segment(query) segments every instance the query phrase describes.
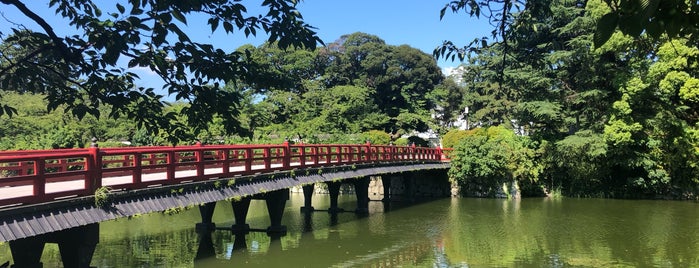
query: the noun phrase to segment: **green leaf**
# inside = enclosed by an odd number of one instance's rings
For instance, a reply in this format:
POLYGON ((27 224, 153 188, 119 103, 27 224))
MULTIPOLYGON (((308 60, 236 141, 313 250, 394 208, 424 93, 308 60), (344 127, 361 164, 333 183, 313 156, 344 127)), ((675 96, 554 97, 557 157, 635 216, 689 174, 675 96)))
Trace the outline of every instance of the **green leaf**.
POLYGON ((224 29, 227 33, 231 33, 233 30, 233 25, 230 23, 226 21, 225 20, 223 24, 224 28, 224 29))
POLYGON ((603 16, 598 22, 594 35, 594 46, 598 48, 608 41, 611 36, 614 32, 617 26, 619 18, 616 13, 608 13, 603 16))
POLYGON ((177 9, 173 9, 171 13, 172 13, 173 17, 179 21, 185 24, 186 26, 187 22, 186 17, 177 9))
POLYGON ((137 7, 139 6, 134 5, 130 13, 132 15, 139 15, 143 14, 144 10, 137 7))
POLYGON ((123 14, 125 11, 125 7, 122 5, 117 3, 116 6, 119 11, 119 12, 123 14))
POLYGON ((211 18, 213 19, 209 19, 209 22, 208 20, 210 27, 211 25, 211 31, 214 32, 217 28, 219 24, 219 20, 215 19, 211 18))

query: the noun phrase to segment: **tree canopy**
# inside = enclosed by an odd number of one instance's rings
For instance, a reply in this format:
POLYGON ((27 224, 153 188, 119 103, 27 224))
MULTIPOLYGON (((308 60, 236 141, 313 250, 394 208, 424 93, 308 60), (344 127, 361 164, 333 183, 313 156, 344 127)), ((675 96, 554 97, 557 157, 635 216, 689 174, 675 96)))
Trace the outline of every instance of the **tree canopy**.
POLYGON ((434 59, 424 52, 406 45, 397 46, 387 44, 377 36, 361 33, 342 35, 338 40, 314 51, 295 49, 282 50, 270 43, 257 47, 243 46, 238 51, 245 51, 246 61, 250 62, 251 70, 259 75, 240 80, 239 88, 259 95, 262 101, 254 106, 267 108, 270 115, 266 128, 275 132, 284 130, 303 137, 325 133, 358 133, 371 130, 381 130, 392 134, 394 138, 414 130, 425 131, 435 123, 431 117, 438 105, 454 107, 447 102, 460 102, 460 98, 448 98, 452 91, 459 92, 459 87, 442 85, 444 78, 434 59))
MULTIPOLYGON (((267 10, 266 14, 248 15, 246 6, 236 1, 216 0, 163 2, 152 0, 131 0, 110 4, 88 0, 50 0, 49 5, 66 24, 74 28, 68 32, 58 32, 68 27, 54 27, 19 0, 0 0, 5 9, 13 8, 40 26, 36 29, 14 24, 10 33, 2 33, 0 51, 0 88, 6 91, 40 93, 46 95, 49 110, 61 106, 80 119, 88 114, 98 117, 105 111, 112 117, 127 117, 152 131, 176 132, 186 128, 203 129, 216 117, 220 117, 227 130, 234 131, 239 128, 237 102, 242 97, 233 91, 222 90, 224 84, 249 74, 244 54, 239 51, 225 51, 212 44, 191 39, 187 29, 188 17, 197 16, 205 19, 212 32, 223 31, 228 34, 251 36, 263 32, 269 35, 269 40, 282 48, 303 48, 314 49, 321 41, 295 8, 296 0, 264 0, 261 5, 267 10), (177 112, 190 119, 184 125, 175 120, 176 113, 163 113, 164 105, 159 89, 136 87, 137 76, 130 68, 145 68, 157 74, 162 80, 165 94, 190 104, 177 112), (106 105, 111 108, 108 112, 99 108, 106 105)), ((12 104, 0 98, 0 115, 12 115, 18 113, 12 104)))
MULTIPOLYGON (((645 34, 657 40, 665 36, 672 38, 679 37, 696 39, 699 32, 699 3, 695 1, 675 0, 601 0, 609 8, 596 19, 593 43, 595 47, 600 47, 606 43, 617 29, 623 33, 635 38, 645 34)), ((493 27, 491 35, 478 38, 461 47, 449 40, 443 42, 443 44, 434 50, 434 56, 462 60, 475 54, 488 47, 493 43, 498 43, 507 49, 512 38, 512 30, 530 24, 527 20, 555 16, 551 8, 556 0, 536 0, 532 1, 514 0, 454 0, 447 3, 440 11, 440 18, 444 17, 448 11, 455 13, 465 13, 471 17, 487 19, 493 27)), ((583 9, 591 2, 599 2, 594 0, 578 0, 569 2, 576 7, 583 9)), ((533 32, 537 32, 537 28, 533 28, 533 32)))
MULTIPOLYGON (((534 152, 525 157, 532 170, 542 171, 523 181, 527 183, 534 181, 548 190, 558 189, 567 195, 628 197, 696 198, 699 188, 699 150, 697 104, 697 78, 699 50, 688 26, 678 33, 670 32, 657 36, 647 31, 637 35, 629 34, 621 21, 604 43, 598 40, 601 20, 616 12, 614 1, 590 0, 583 5, 569 1, 548 1, 544 13, 528 7, 512 14, 504 33, 508 42, 497 42, 475 50, 464 67, 464 104, 471 108, 470 122, 489 129, 506 127, 532 140, 525 143, 534 152)), ((496 172, 482 172, 474 163, 498 163, 500 156, 488 152, 493 146, 483 137, 455 132, 449 136, 450 145, 456 143, 457 154, 469 154, 455 157, 453 161, 472 161, 454 165, 463 168, 452 172, 454 179, 465 184, 473 183, 473 174, 464 172, 465 168, 502 179, 503 175, 496 172)), ((655 1, 640 1, 633 3, 649 4, 655 1)), ((658 4, 658 8, 665 9, 664 4, 658 4)))

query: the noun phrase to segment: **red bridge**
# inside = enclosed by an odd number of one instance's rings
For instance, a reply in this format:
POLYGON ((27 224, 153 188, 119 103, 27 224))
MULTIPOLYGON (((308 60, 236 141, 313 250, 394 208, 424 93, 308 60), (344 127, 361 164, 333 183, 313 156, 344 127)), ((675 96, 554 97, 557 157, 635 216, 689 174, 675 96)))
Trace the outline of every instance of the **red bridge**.
POLYGON ((370 176, 381 176, 385 196, 389 196, 391 180, 390 174, 399 174, 435 170, 446 180, 445 172, 449 166, 446 149, 409 146, 326 144, 292 144, 286 142, 275 145, 203 145, 168 147, 147 147, 99 148, 96 143, 85 149, 34 150, 30 151, 0 151, 0 241, 10 241, 15 266, 40 267, 39 259, 45 242, 59 243, 65 267, 82 267, 88 264, 99 236, 98 222, 127 216, 199 205, 203 220, 196 227, 213 231, 216 227, 211 221, 216 201, 232 200, 236 224, 231 227, 232 231, 250 231, 245 220, 250 199, 264 199, 267 203, 271 224, 267 231, 285 233, 285 227, 281 225, 284 205, 288 197, 290 187, 303 186, 305 201, 305 211, 312 211, 311 200, 314 183, 327 183, 331 196, 330 211, 337 210, 337 197, 341 183, 353 183, 357 196, 357 212, 368 211, 370 176))
POLYGON ((222 145, 206 146, 202 145, 169 147, 134 147, 101 149, 96 146, 84 149, 33 150, 29 151, 0 151, 0 206, 40 203, 65 198, 94 195, 97 189, 104 186, 114 189, 129 190, 218 178, 297 169, 381 162, 442 161, 446 159, 442 149, 401 146, 372 145, 368 143, 364 145, 292 144, 286 143, 279 145, 222 145))

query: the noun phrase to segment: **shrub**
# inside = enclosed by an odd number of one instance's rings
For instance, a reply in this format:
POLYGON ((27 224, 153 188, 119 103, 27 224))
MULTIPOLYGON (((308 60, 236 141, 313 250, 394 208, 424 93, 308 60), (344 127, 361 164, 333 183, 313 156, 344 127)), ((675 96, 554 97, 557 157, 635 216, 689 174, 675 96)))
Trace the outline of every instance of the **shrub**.
POLYGON ((390 134, 380 130, 371 130, 369 131, 361 133, 361 137, 364 141, 369 140, 372 144, 383 145, 387 145, 390 143, 391 139, 390 134))
POLYGON ((459 183, 462 187, 462 192, 466 194, 477 193, 492 196, 501 188, 503 184, 515 181, 525 181, 529 183, 537 181, 542 168, 535 160, 536 154, 534 143, 527 137, 515 135, 513 131, 502 127, 492 127, 485 129, 477 129, 464 136, 456 146, 451 162, 451 168, 449 172, 450 179, 459 183))
POLYGON ((455 129, 453 129, 446 133, 442 138, 442 144, 443 148, 454 148, 459 142, 462 139, 473 132, 473 130, 471 131, 455 129))

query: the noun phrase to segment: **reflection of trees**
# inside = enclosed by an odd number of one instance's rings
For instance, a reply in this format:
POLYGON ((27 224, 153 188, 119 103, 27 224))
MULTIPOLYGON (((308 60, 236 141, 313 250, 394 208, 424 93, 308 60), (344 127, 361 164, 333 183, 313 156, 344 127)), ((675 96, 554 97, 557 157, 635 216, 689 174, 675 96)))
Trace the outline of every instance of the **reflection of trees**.
POLYGON ((189 265, 194 258, 198 247, 198 238, 196 233, 191 227, 191 229, 155 234, 147 234, 122 238, 118 240, 100 244, 97 249, 92 264, 98 267, 181 267, 189 265))
MULTIPOLYGON (((348 213, 339 214, 337 223, 333 226, 330 215, 323 213, 311 214, 313 231, 301 231, 305 216, 297 211, 301 198, 293 212, 288 211, 288 226, 293 226, 288 235, 274 240, 263 233, 251 233, 244 236, 235 236, 229 232, 220 230, 211 235, 212 257, 197 260, 195 267, 295 267, 310 264, 315 267, 343 265, 383 267, 402 266, 457 266, 464 264, 471 266, 522 266, 541 267, 580 266, 584 267, 629 266, 643 267, 654 266, 695 267, 699 253, 699 240, 696 204, 687 202, 574 199, 553 200, 541 199, 524 199, 519 201, 483 199, 460 199, 440 200, 394 210, 384 215, 374 215, 364 218, 348 213), (376 216, 384 227, 377 228, 376 216)), ((192 210, 174 216, 150 215, 128 221, 107 222, 103 225, 101 237, 92 265, 99 267, 190 267, 198 252, 200 239, 193 227, 199 213, 192 210)), ((46 244, 42 261, 48 267, 60 266, 60 258, 56 244, 46 244)), ((9 245, 0 244, 0 263, 10 259, 9 245)), ((264 222, 253 222, 253 226, 263 226, 264 222)))
POLYGON ((519 201, 483 199, 458 199, 453 202, 449 215, 447 231, 442 234, 445 246, 444 251, 449 263, 462 263, 478 266, 510 266, 514 264, 525 264, 535 266, 545 266, 566 265, 596 267, 613 265, 642 266, 690 266, 697 261, 699 238, 695 231, 699 226, 695 221, 696 204, 678 202, 602 200, 590 199, 581 200, 571 199, 560 200, 526 199, 519 201))

